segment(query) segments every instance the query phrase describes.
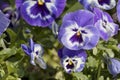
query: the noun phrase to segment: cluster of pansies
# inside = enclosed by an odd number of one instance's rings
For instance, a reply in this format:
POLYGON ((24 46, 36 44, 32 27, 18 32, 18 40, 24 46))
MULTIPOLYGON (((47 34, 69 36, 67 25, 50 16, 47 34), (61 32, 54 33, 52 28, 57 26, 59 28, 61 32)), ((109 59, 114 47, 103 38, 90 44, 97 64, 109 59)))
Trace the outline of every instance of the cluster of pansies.
MULTIPOLYGON (((51 27, 51 29, 57 37, 59 41, 63 46, 58 52, 58 57, 60 58, 61 64, 64 69, 67 73, 76 72, 80 72, 84 69, 87 58, 87 54, 86 52, 87 50, 91 50, 95 47, 96 47, 100 39, 107 42, 112 37, 118 33, 119 29, 119 24, 115 23, 111 16, 106 10, 110 10, 114 8, 116 9, 117 16, 118 18, 118 22, 120 22, 120 0, 116 1, 117 0, 78 0, 79 3, 86 9, 81 9, 76 11, 65 14, 62 20, 62 23, 59 29, 55 19, 57 18, 61 15, 64 9, 66 4, 66 0, 16 0, 16 9, 11 8, 8 3, 5 3, 1 2, 0 9, 0 26, 1 24, 0 28, 1 35, 9 25, 10 21, 13 26, 15 26, 20 17, 22 17, 25 21, 27 23, 32 26, 45 27, 51 27)), ((29 45, 22 44, 21 46, 24 52, 31 58, 30 63, 34 65, 38 64, 41 68, 46 69, 47 66, 42 57, 44 51, 41 45, 39 44, 34 43, 32 39, 29 40, 29 45)), ((120 74, 120 62, 118 59, 114 58, 110 58, 109 56, 105 56, 105 61, 107 64, 109 72, 114 76, 112 77, 116 77, 119 72, 120 74)))

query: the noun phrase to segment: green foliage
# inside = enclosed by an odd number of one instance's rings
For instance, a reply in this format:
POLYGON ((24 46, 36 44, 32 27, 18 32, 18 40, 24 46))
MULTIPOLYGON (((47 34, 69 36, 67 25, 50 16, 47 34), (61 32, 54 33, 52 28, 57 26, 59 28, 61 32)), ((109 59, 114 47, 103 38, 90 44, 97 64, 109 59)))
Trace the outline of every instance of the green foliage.
MULTIPOLYGON (((120 33, 113 38, 112 38, 107 42, 100 40, 97 46, 92 50, 87 51, 88 56, 87 61, 85 67, 83 71, 78 73, 67 74, 63 69, 60 64, 60 61, 57 54, 58 49, 62 46, 61 45, 55 37, 50 29, 48 28, 33 27, 28 25, 25 21, 21 19, 20 24, 20 25, 13 29, 14 28, 8 28, 6 32, 0 37, 0 80, 110 80, 112 79, 112 75, 107 71, 107 67, 103 60, 103 58, 102 56, 106 53, 111 57, 115 57, 120 58, 120 50, 117 46, 120 41, 120 33), (44 47, 45 51, 43 58, 44 58, 46 63, 47 63, 47 68, 48 69, 44 70, 37 66, 32 66, 30 63, 30 58, 23 52, 21 48, 21 44, 26 44, 29 38, 30 38, 33 37, 34 41, 37 43, 39 43, 44 47), (27 30, 29 30, 32 32, 28 33, 24 32, 27 30)), ((59 23, 57 24, 61 24, 63 16, 67 13, 73 11, 80 9, 82 9, 82 6, 76 1, 78 0, 67 0, 67 4, 65 9, 63 13, 60 17, 60 19, 56 19, 56 21, 59 23)), ((9 0, 13 7, 15 6, 13 0, 9 0)), ((118 75, 118 80, 120 80, 120 78, 118 75)))

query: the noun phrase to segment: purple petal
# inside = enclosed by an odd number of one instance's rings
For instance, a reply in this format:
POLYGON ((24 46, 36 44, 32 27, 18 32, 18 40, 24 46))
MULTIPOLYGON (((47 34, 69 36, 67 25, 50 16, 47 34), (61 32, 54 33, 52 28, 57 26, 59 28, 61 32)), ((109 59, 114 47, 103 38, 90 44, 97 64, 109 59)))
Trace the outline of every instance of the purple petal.
POLYGON ((60 16, 60 15, 63 11, 65 7, 66 3, 66 0, 55 0, 55 5, 57 9, 57 15, 56 13, 57 17, 60 16))
POLYGON ((120 73, 120 61, 119 60, 114 58, 110 58, 110 62, 106 63, 108 64, 108 69, 109 71, 113 76, 114 77, 118 74, 120 73))
POLYGON ((6 2, 1 0, 0 3, 0 8, 2 11, 6 8, 10 8, 10 5, 6 2))
POLYGON ((34 43, 32 39, 29 39, 29 46, 32 52, 33 50, 34 52, 34 43))
POLYGON ((6 17, 1 11, 0 9, 0 35, 6 30, 10 23, 10 20, 7 18, 6 17))
POLYGON ((85 51, 81 49, 82 50, 71 50, 65 47, 63 48, 61 48, 60 51, 61 53, 59 54, 63 56, 60 56, 60 58, 64 58, 66 56, 72 57, 76 56, 81 57, 82 55, 85 59, 87 56, 87 55, 85 51))
POLYGON ((82 27, 86 26, 87 25, 93 25, 94 18, 94 14, 92 12, 85 10, 77 10, 79 11, 71 12, 69 13, 64 16, 63 21, 64 22, 67 20, 69 20, 77 22, 78 25, 82 27))
POLYGON ((92 5, 94 1, 92 0, 91 1, 87 0, 78 0, 84 7, 86 9, 92 11, 94 6, 90 6, 92 5))
POLYGON ((95 14, 94 19, 95 22, 98 22, 96 21, 102 19, 104 15, 108 17, 107 18, 109 22, 113 22, 113 20, 110 15, 106 12, 104 12, 98 8, 94 8, 93 13, 95 14))
POLYGON ((102 18, 103 11, 98 8, 94 8, 93 11, 94 15, 95 14, 94 18, 94 22, 98 22, 96 21, 102 18))
POLYGON ((120 0, 118 0, 117 9, 117 16, 120 23, 120 0))
POLYGON ((88 34, 86 34, 87 39, 89 39, 88 43, 85 44, 87 45, 84 45, 83 49, 91 49, 96 46, 98 42, 100 37, 98 29, 93 26, 89 26, 91 25, 85 27, 86 31, 88 34), (87 30, 88 30, 88 31, 87 32, 87 30))
POLYGON ((15 0, 15 4, 17 9, 19 9, 21 7, 25 0, 15 0))
POLYGON ((62 48, 58 50, 58 55, 61 59, 63 57, 62 50, 64 49, 62 48))
POLYGON ((31 55, 31 51, 30 50, 25 44, 21 44, 21 46, 23 50, 26 54, 30 56, 31 55))

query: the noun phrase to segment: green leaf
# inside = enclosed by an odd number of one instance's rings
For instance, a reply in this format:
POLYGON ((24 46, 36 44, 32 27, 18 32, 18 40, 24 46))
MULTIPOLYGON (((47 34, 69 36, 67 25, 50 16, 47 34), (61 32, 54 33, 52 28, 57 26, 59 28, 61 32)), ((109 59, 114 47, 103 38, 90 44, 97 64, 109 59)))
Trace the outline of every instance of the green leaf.
POLYGON ((7 49, 2 49, 4 50, 0 51, 0 61, 4 60, 10 57, 11 56, 16 54, 16 48, 5 48, 7 49))
POLYGON ((96 47, 94 48, 93 49, 93 55, 97 55, 97 51, 98 52, 96 47))
POLYGON ((16 78, 16 77, 10 75, 8 76, 7 77, 5 80, 22 80, 20 78, 16 78))
POLYGON ((0 69, 0 78, 1 78, 5 75, 5 71, 2 69, 0 69))
POLYGON ((100 80, 104 80, 104 76, 100 76, 99 79, 100 80))
POLYGON ((114 57, 114 52, 110 49, 106 49, 106 51, 110 57, 114 57))
POLYGON ((11 43, 14 43, 16 39, 17 35, 12 29, 7 29, 7 33, 8 33, 10 37, 11 43))
POLYGON ((88 77, 81 72, 80 73, 76 73, 72 74, 78 79, 76 80, 89 80, 88 77))
POLYGON ((68 10, 63 13, 62 17, 67 13, 75 11, 83 8, 81 4, 78 2, 76 2, 76 3, 70 6, 68 10))
POLYGON ((16 72, 16 68, 14 64, 15 63, 9 62, 7 60, 6 64, 8 72, 8 74, 15 73, 16 72))

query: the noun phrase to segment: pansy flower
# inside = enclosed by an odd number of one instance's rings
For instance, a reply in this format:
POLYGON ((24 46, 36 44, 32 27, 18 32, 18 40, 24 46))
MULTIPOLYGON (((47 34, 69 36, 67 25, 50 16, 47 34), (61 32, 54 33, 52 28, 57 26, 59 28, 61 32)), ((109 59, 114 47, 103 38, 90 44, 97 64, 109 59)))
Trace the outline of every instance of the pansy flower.
POLYGON ((97 8, 94 8, 95 20, 95 27, 97 27, 100 33, 101 38, 106 41, 110 38, 116 34, 117 34, 118 30, 118 28, 119 26, 113 22, 113 20, 110 15, 106 12, 104 12, 101 10, 97 8))
POLYGON ((64 69, 67 73, 76 72, 80 72, 84 69, 87 56, 86 52, 85 51, 81 49, 82 50, 77 50, 73 51, 75 50, 70 50, 64 47, 65 48, 61 48, 58 52, 58 56, 60 57, 61 63, 64 69))
POLYGON ((0 35, 6 30, 10 23, 10 21, 0 9, 0 35))
POLYGON ((71 12, 69 13, 64 16, 63 21, 58 34, 58 38, 61 43, 66 47, 69 49, 74 50, 87 49, 91 49, 96 46, 99 40, 99 33, 96 27, 94 27, 93 22, 94 18, 93 20, 94 15, 93 13, 87 10, 77 10, 79 11, 71 12))
POLYGON ((111 58, 107 56, 105 56, 105 63, 107 64, 108 72, 109 70, 110 74, 114 75, 113 76, 114 79, 120 72, 120 60, 116 58, 111 58))
POLYGON ((39 44, 35 44, 31 38, 29 41, 29 46, 28 46, 24 44, 21 45, 22 48, 25 53, 29 56, 30 56, 31 60, 30 61, 32 65, 34 65, 38 64, 41 68, 46 69, 46 64, 42 58, 43 52, 44 52, 42 46, 39 44))
POLYGON ((29 24, 33 26, 38 26, 45 27, 50 25, 55 19, 56 18, 61 14, 65 6, 66 2, 66 0, 29 0, 23 1, 25 0, 19 1, 17 0, 16 3, 18 6, 18 8, 21 4, 20 11, 21 9, 21 14, 24 20, 29 24), (23 3, 21 6, 22 1, 23 3))
POLYGON ((78 0, 86 9, 93 10, 94 7, 97 7, 102 9, 109 10, 115 7, 116 3, 116 0, 78 0))
POLYGON ((117 7, 117 16, 120 23, 120 0, 118 0, 117 7))
POLYGON ((0 8, 8 19, 10 19, 11 23, 10 23, 9 27, 14 27, 18 25, 20 16, 18 11, 10 6, 8 2, 0 1, 0 8))

